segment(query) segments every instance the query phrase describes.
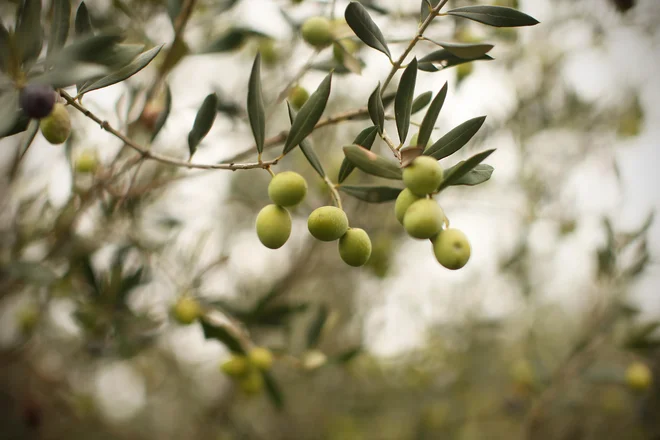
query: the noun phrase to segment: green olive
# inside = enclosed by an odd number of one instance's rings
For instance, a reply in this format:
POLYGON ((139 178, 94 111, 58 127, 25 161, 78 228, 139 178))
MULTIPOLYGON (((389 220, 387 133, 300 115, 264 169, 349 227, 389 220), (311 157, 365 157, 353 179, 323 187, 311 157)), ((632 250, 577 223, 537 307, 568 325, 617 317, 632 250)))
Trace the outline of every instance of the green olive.
POLYGON ((444 214, 441 207, 432 199, 421 199, 411 204, 404 216, 404 227, 410 236, 420 239, 427 239, 435 236, 441 230, 444 219, 444 214))
POLYGON ((344 211, 339 208, 332 206, 323 206, 313 211, 308 218, 308 230, 316 239, 323 241, 333 241, 338 239, 344 235, 348 229, 348 219, 344 211))
POLYGON ((433 238, 433 248, 435 256, 438 262, 446 268, 453 270, 459 269, 465 266, 469 260, 471 251, 470 244, 465 234, 460 230, 453 228, 449 228, 440 232, 437 236, 433 238))
POLYGON ((256 220, 256 229, 258 237, 263 245, 271 249, 277 249, 284 245, 290 236, 292 225, 291 217, 288 211, 284 207, 272 204, 264 207, 259 213, 256 220))
POLYGON ((285 207, 298 205, 303 200, 307 192, 307 183, 303 176, 295 172, 288 171, 277 174, 273 177, 268 187, 268 193, 270 198, 274 204, 285 207))
POLYGON ((357 228, 349 228, 343 236, 338 240, 338 248, 340 256, 345 263, 351 266, 356 267, 364 265, 369 259, 371 255, 372 249, 371 241, 368 235, 363 229, 357 228))
POLYGON ((419 156, 413 160, 411 164, 404 168, 403 173, 403 181, 406 187, 413 193, 421 197, 432 193, 436 192, 442 182, 443 176, 443 169, 435 158, 428 156, 419 156))

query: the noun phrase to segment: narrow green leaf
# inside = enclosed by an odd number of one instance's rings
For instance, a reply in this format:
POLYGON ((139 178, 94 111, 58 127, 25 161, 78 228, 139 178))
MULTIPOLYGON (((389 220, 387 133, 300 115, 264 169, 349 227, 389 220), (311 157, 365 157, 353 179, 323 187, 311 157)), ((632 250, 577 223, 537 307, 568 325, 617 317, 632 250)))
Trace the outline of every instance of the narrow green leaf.
POLYGON ((166 7, 168 15, 173 25, 181 10, 182 4, 182 0, 166 0, 166 7))
MULTIPOLYGON (((358 145, 370 150, 375 140, 377 133, 377 126, 372 126, 367 128, 366 128, 360 132, 353 142, 353 144, 358 145)), ((344 158, 340 167, 338 175, 338 183, 342 183, 351 173, 356 166, 346 158, 344 158)))
POLYGON ((429 39, 427 40, 445 49, 453 55, 460 58, 472 60, 481 57, 490 51, 495 45, 484 43, 469 43, 447 42, 437 42, 429 39))
POLYGON ((267 35, 261 32, 252 29, 240 28, 233 28, 208 45, 201 53, 217 53, 228 52, 236 50, 243 46, 244 43, 251 37, 266 37, 267 35))
POLYGON ((33 78, 31 82, 38 83, 48 84, 55 88, 61 88, 68 87, 74 84, 84 83, 88 81, 92 81, 107 73, 108 69, 102 65, 89 63, 73 62, 59 64, 49 71, 42 75, 33 78))
POLYGON ((41 51, 43 43, 43 28, 41 24, 41 0, 23 0, 17 11, 15 35, 14 41, 22 64, 29 63, 37 59, 41 51))
POLYGON ((370 203, 383 203, 392 201, 396 199, 402 190, 401 188, 382 186, 358 186, 340 185, 339 190, 360 200, 370 203))
POLYGON ((356 167, 369 174, 393 180, 402 180, 402 171, 397 165, 374 153, 360 146, 353 145, 343 147, 344 154, 349 161, 353 163, 356 167))
POLYGON ((341 364, 346 363, 353 359, 363 351, 362 347, 359 346, 352 349, 350 349, 334 357, 334 361, 341 364))
POLYGON ((170 113, 171 109, 172 101, 172 97, 171 90, 168 84, 165 84, 165 91, 164 89, 165 97, 165 101, 163 109, 160 113, 156 121, 152 135, 151 139, 152 143, 153 141, 161 130, 165 124, 170 113))
POLYGON ((93 33, 93 27, 92 29, 91 19, 88 10, 84 1, 82 1, 79 6, 76 12, 75 23, 75 32, 77 36, 81 36, 89 33, 93 33))
POLYGON ((457 151, 465 145, 474 136, 484 123, 486 116, 476 117, 461 124, 450 131, 423 152, 424 154, 435 158, 439 160, 449 156, 457 151))
POLYGON ((346 21, 356 35, 367 45, 385 54, 391 60, 391 55, 385 39, 377 25, 375 24, 366 10, 360 3, 354 2, 350 2, 345 11, 345 17, 346 21))
POLYGON ((216 94, 212 93, 205 98, 197 113, 193 126, 188 136, 188 143, 190 155, 190 159, 193 156, 200 142, 209 132, 215 122, 217 102, 218 99, 216 94))
POLYGON ((384 106, 381 95, 380 82, 379 82, 375 90, 373 91, 368 100, 368 109, 369 115, 372 121, 377 128, 379 134, 383 133, 385 111, 384 113, 384 106))
POLYGON ((447 81, 445 83, 432 102, 421 123, 418 135, 418 144, 425 148, 428 143, 440 112, 444 103, 448 91, 447 81))
POLYGON ((130 63, 116 72, 102 78, 88 85, 83 86, 78 92, 79 95, 115 84, 121 82, 137 73, 148 65, 158 54, 164 45, 160 45, 149 50, 143 53, 130 63))
POLYGON ((263 151, 265 135, 265 115, 264 102, 260 75, 261 57, 260 53, 257 53, 254 61, 249 79, 247 98, 247 107, 248 117, 255 141, 257 150, 260 155, 263 151))
MULTIPOLYGON (((310 164, 318 174, 322 177, 326 175, 321 163, 314 150, 311 141, 308 139, 303 139, 300 143, 300 148, 303 153, 310 164)), ((287 105, 289 114, 290 122, 292 122, 295 120, 297 113, 291 106, 287 100, 287 105)))
POLYGON ((482 60, 493 60, 493 58, 486 54, 473 58, 462 58, 455 55, 446 49, 439 49, 439 50, 432 52, 419 60, 418 68, 423 71, 434 72, 462 64, 468 62, 482 60), (437 63, 439 67, 436 66, 437 63))
POLYGON ((330 94, 331 88, 332 73, 329 73, 299 111, 294 120, 285 142, 283 154, 287 154, 291 150, 309 135, 313 131, 316 124, 319 120, 324 111, 330 94))
POLYGON ((306 341, 307 341, 307 349, 315 348, 319 343, 323 328, 326 322, 329 315, 329 311, 327 306, 325 304, 321 304, 319 307, 317 312, 308 329, 306 341))
POLYGON ((215 339, 222 343, 231 351, 236 354, 247 355, 240 341, 224 326, 209 322, 207 319, 202 319, 201 323, 204 335, 206 339, 215 339))
POLYGON ((531 26, 535 25, 539 23, 536 19, 515 9, 506 7, 481 5, 483 6, 470 6, 454 9, 447 12, 447 14, 465 18, 488 25, 496 27, 508 27, 531 26))
POLYGON ((384 94, 382 97, 383 107, 386 109, 391 105, 394 103, 396 96, 396 92, 389 92, 391 93, 384 94))
POLYGON ((284 407, 284 399, 282 391, 273 377, 270 372, 263 372, 263 376, 267 394, 273 404, 278 410, 282 410, 284 407))
POLYGON ((440 0, 422 0, 421 4, 420 17, 420 22, 424 22, 429 15, 431 10, 438 4, 440 0))
POLYGON ((9 64, 11 57, 10 43, 12 44, 8 30, 4 26, 0 21, 0 71, 4 72, 8 71, 9 64))
POLYGON ((26 115, 21 111, 17 111, 18 116, 11 127, 10 127, 8 131, 5 131, 4 135, 0 135, 0 138, 14 135, 23 132, 27 129, 29 125, 32 120, 26 115))
MULTIPOLYGON (((485 164, 480 164, 450 184, 453 186, 463 185, 466 186, 474 186, 485 182, 489 180, 494 170, 492 166, 485 164)), ((465 161, 462 161, 452 167, 451 167, 444 171, 448 175, 454 171, 458 166, 462 165, 465 161)))
POLYGON ((13 128, 21 113, 18 101, 18 91, 14 89, 11 89, 0 95, 0 138, 7 136, 13 128))
POLYGON ((70 24, 71 7, 70 0, 53 0, 53 15, 51 23, 51 30, 48 45, 48 53, 49 55, 64 46, 68 36, 70 24))
POLYGON ((403 73, 398 87, 394 105, 394 110, 397 129, 401 145, 405 142, 409 130, 413 99, 417 72, 417 60, 415 57, 405 69, 403 73))
POLYGON ((419 95, 413 100, 411 114, 414 114, 420 111, 429 104, 431 100, 433 95, 431 91, 427 91, 419 95))
POLYGON ((495 151, 495 149, 491 149, 477 154, 471 157, 465 161, 452 168, 446 175, 438 190, 441 191, 449 186, 452 186, 472 170, 495 151))
POLYGON ((56 66, 66 64, 73 62, 82 62, 99 64, 112 67, 122 67, 130 62, 141 53, 144 46, 140 45, 125 45, 117 44, 124 39, 123 35, 116 33, 104 33, 97 35, 91 35, 78 39, 61 50, 55 57, 51 56, 50 58, 56 66))

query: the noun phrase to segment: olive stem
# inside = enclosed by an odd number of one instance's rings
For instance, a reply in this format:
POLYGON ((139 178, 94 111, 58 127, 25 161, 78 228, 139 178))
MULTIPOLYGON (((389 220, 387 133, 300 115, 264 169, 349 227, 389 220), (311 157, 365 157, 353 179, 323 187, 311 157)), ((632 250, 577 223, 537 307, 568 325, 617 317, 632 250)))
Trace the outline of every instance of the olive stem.
POLYGON ((381 88, 381 96, 383 96, 386 89, 396 73, 401 67, 405 59, 417 43, 419 41, 423 38, 423 34, 440 10, 449 0, 441 0, 430 12, 426 19, 421 25, 417 33, 409 43, 408 46, 398 60, 394 62, 388 75, 381 88))
POLYGON ((325 182, 328 186, 331 192, 332 197, 334 201, 338 208, 343 210, 343 208, 340 196, 334 183, 326 176, 324 176, 324 180, 325 182))

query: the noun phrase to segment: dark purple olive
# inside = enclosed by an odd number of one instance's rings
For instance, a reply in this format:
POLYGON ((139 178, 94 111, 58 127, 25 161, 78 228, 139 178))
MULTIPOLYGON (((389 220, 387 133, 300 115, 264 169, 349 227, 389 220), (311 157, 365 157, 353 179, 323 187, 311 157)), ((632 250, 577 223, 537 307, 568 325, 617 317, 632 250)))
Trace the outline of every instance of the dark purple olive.
POLYGON ((19 103, 25 114, 31 118, 40 119, 50 115, 56 100, 56 95, 54 89, 48 85, 38 84, 28 84, 21 90, 20 94, 19 103))
POLYGON ((613 2, 616 8, 621 12, 625 12, 635 6, 635 1, 633 0, 614 0, 613 2))

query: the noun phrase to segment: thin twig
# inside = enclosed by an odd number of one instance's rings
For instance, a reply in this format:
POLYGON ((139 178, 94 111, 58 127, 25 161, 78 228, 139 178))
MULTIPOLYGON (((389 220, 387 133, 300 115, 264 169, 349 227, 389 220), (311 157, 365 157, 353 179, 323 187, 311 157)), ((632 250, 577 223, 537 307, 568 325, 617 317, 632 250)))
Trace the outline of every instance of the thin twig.
POLYGON ((428 16, 419 28, 417 35, 409 42, 408 46, 398 60, 394 62, 388 75, 381 88, 381 96, 383 96, 384 92, 398 70, 402 65, 405 59, 417 43, 419 41, 423 38, 423 34, 438 13, 449 0, 441 0, 430 12, 428 16))
POLYGON ((328 186, 331 192, 332 197, 337 207, 343 210, 343 208, 340 195, 336 188, 335 184, 326 176, 324 176, 324 180, 325 182, 328 186))

